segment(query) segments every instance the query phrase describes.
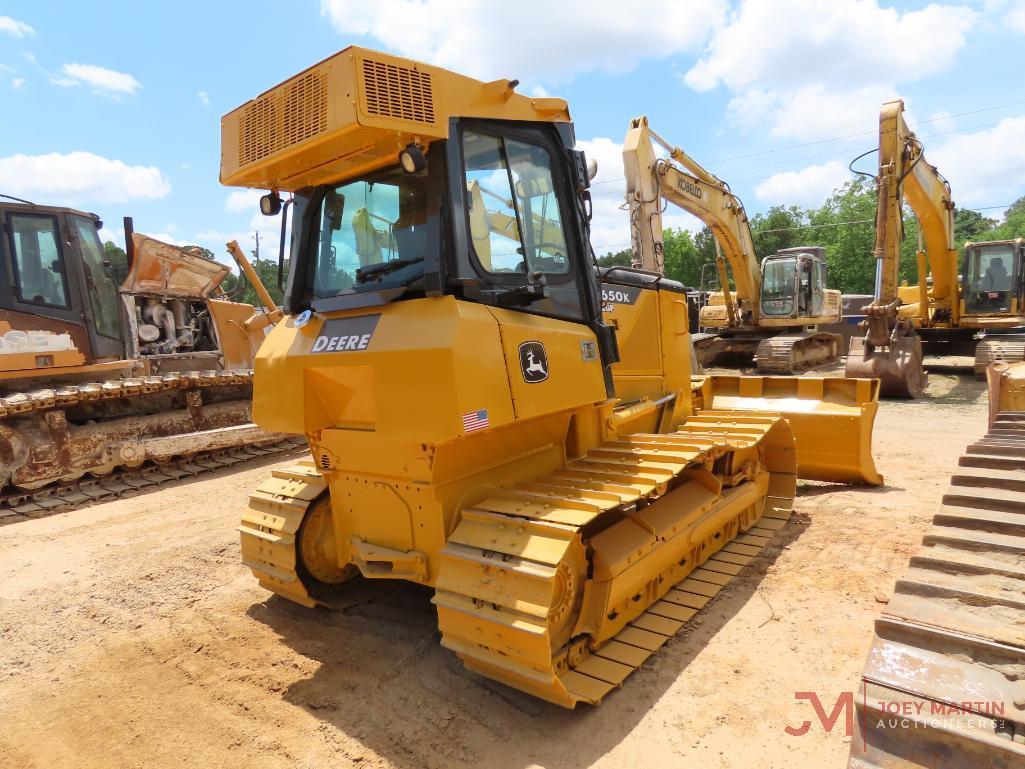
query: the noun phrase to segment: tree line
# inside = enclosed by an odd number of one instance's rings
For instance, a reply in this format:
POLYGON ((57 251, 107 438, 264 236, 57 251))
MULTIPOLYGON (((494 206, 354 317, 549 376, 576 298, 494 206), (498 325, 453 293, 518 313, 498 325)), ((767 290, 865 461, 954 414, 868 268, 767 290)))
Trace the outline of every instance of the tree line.
MULTIPOLYGON (((874 182, 868 179, 857 179, 846 183, 831 194, 821 207, 775 206, 749 219, 756 254, 759 260, 785 248, 804 246, 822 246, 826 248, 830 287, 848 294, 871 294, 874 286, 875 262, 873 255, 875 236, 876 194, 874 182)), ((706 227, 694 234, 684 229, 668 229, 663 233, 665 270, 667 276, 689 287, 700 288, 703 268, 715 262, 715 242, 711 231, 706 227)), ((967 241, 998 240, 1025 237, 1025 195, 1008 208, 999 222, 970 209, 955 209, 955 240, 959 251, 967 241)), ((917 284, 916 252, 918 247, 915 218, 909 208, 904 209, 904 236, 901 249, 900 278, 911 284, 917 284)), ((601 266, 629 266, 631 258, 630 248, 616 252, 609 252, 597 259, 601 266)), ((705 272, 706 283, 715 271, 709 267, 705 272)))

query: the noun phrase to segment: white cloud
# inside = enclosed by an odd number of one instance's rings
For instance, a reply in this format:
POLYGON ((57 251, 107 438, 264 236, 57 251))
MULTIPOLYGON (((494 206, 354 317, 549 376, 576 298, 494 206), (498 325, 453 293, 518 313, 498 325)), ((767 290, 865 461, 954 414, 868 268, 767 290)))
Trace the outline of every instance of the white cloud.
POLYGON ((970 7, 933 3, 919 10, 901 12, 892 7, 882 7, 877 0, 744 0, 725 25, 718 28, 698 62, 685 73, 684 80, 693 90, 708 91, 722 84, 734 94, 729 106, 730 116, 748 128, 768 127, 774 136, 807 139, 873 130, 881 103, 897 94, 897 87, 949 69, 958 51, 965 46, 968 34, 980 17, 970 7))
POLYGON ((898 72, 902 80, 915 80, 948 68, 956 52, 966 43, 966 34, 979 18, 976 12, 965 6, 931 4, 922 9, 900 13, 897 9, 880 7, 877 0, 836 0, 826 3, 815 0, 745 0, 726 25, 717 31, 701 59, 685 74, 686 83, 697 90, 707 91, 722 83, 735 91, 758 85, 784 88, 827 82, 846 89, 890 79, 898 72))
MULTIPOLYGON (((586 157, 595 159, 598 165, 598 171, 591 183, 592 206, 591 241, 597 255, 623 250, 630 247, 629 213, 624 209, 625 199, 625 185, 622 155, 622 144, 608 138, 600 137, 587 141, 577 141, 577 149, 584 150, 586 157)), ((665 228, 684 229, 695 232, 703 226, 695 217, 671 206, 663 214, 663 224, 665 228)))
POLYGON ((16 89, 20 89, 24 86, 25 82, 26 82, 24 78, 16 77, 11 80, 11 84, 12 88, 16 89))
POLYGON ((237 189, 230 192, 225 201, 225 209, 231 212, 236 213, 259 211, 259 201, 264 192, 260 190, 248 189, 237 189))
POLYGON ((99 230, 99 235, 100 239, 103 243, 112 242, 123 249, 125 246, 124 230, 122 228, 112 229, 104 227, 99 230))
POLYGON ((821 205, 822 201, 834 190, 851 176, 846 164, 840 161, 830 161, 820 165, 810 165, 798 171, 788 171, 775 174, 755 187, 755 195, 760 201, 772 205, 799 205, 804 207, 821 205))
POLYGON ((227 252, 226 244, 233 240, 237 241, 244 251, 251 257, 256 244, 254 234, 259 231, 261 259, 277 260, 280 236, 280 216, 265 217, 257 210, 252 216, 246 229, 241 228, 233 230, 209 229, 197 232, 193 242, 211 249, 220 261, 231 264, 235 263, 227 252))
POLYGON ((0 32, 6 33, 16 37, 21 38, 35 34, 35 29, 26 23, 7 16, 0 16, 0 32))
POLYGON ((189 245, 184 242, 176 240, 171 234, 161 232, 156 233, 140 233, 149 237, 167 244, 175 246, 189 245))
POLYGON ((883 103, 897 96, 895 88, 888 86, 868 86, 845 91, 830 90, 819 84, 800 88, 787 93, 757 89, 734 96, 728 104, 728 114, 739 126, 755 129, 763 129, 767 126, 771 135, 796 139, 815 139, 825 137, 840 136, 877 130, 879 109, 883 103))
POLYGON ((141 84, 129 74, 94 65, 75 63, 69 63, 62 67, 63 76, 51 79, 57 85, 68 87, 84 83, 93 87, 102 92, 113 94, 133 94, 142 88, 141 84))
POLYGON ((199 91, 197 94, 200 102, 205 106, 210 106, 210 102, 209 95, 204 91, 199 91))
MULTIPOLYGON (((968 134, 953 136, 943 144, 926 146, 926 156, 950 181, 955 203, 968 207, 974 205, 983 206, 1008 204, 1025 193, 1025 116, 1004 118, 994 127, 968 134)), ((985 211, 985 215, 992 216, 995 212, 985 211)))
POLYGON ((725 15, 725 0, 649 0, 642 9, 628 3, 599 3, 592 0, 522 0, 498 18, 492 4, 480 0, 459 3, 448 0, 321 0, 321 11, 343 36, 370 36, 395 53, 484 79, 505 77, 553 83, 588 70, 625 71, 643 59, 657 59, 697 49, 725 15))
POLYGON ((168 195, 172 186, 163 176, 159 168, 153 166, 129 165, 119 160, 109 159, 87 152, 78 151, 64 154, 58 153, 31 156, 20 154, 0 158, 0 188, 11 194, 45 203, 56 203, 86 201, 117 202, 158 199, 168 195))
POLYGON ((1018 0, 1008 11, 1003 18, 1003 23, 1007 26, 1025 35, 1025 2, 1018 0))

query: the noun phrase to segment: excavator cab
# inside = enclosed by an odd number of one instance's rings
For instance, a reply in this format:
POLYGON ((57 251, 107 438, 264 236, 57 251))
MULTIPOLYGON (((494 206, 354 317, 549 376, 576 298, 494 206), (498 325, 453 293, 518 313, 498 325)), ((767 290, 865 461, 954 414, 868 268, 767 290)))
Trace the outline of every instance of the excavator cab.
POLYGON ((1025 267, 1025 239, 972 243, 965 244, 962 277, 962 289, 964 300, 964 311, 966 315, 999 315, 1020 312, 1025 305, 1025 276, 1022 271, 1025 267))
POLYGON ((776 254, 765 258, 761 264, 762 278, 761 307, 763 315, 769 318, 819 318, 825 313, 826 303, 827 270, 824 247, 802 247, 782 250, 776 254))

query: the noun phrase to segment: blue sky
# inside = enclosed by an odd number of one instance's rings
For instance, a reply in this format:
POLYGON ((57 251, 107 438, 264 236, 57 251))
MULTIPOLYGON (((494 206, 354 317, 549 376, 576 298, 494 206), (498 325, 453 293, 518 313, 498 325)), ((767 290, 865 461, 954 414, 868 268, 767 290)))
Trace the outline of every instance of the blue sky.
MULTIPOLYGON (((630 241, 623 212, 619 146, 631 117, 646 113, 655 129, 730 183, 752 214, 775 204, 815 205, 848 177, 848 160, 873 145, 879 107, 886 98, 902 96, 930 160, 952 181, 955 202, 966 207, 1005 206, 1025 192, 1025 0, 885 4, 884 0, 686 0, 648 0, 644 3, 521 0, 514 5, 454 0, 314 0, 289 2, 51 3, 7 1, 0 10, 0 91, 5 119, 0 122, 0 193, 95 211, 105 219, 109 237, 119 241, 121 216, 134 215, 137 229, 179 243, 201 243, 228 261, 222 244, 234 236, 251 251, 253 229, 262 229, 267 255, 276 251, 276 224, 256 215, 255 196, 218 185, 220 115, 350 43, 391 51, 487 79, 519 78, 523 92, 567 97, 582 147, 599 160, 594 241, 599 252, 621 248, 630 241)), ((671 212, 666 224, 694 228, 694 220, 671 212)))

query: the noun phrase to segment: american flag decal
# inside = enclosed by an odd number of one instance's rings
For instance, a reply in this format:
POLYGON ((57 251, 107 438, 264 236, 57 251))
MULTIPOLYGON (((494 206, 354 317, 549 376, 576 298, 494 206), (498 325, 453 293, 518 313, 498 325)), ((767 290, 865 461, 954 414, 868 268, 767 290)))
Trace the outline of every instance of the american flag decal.
POLYGON ((462 416, 463 431, 470 432, 490 427, 489 415, 487 409, 481 409, 476 411, 468 412, 462 416))

